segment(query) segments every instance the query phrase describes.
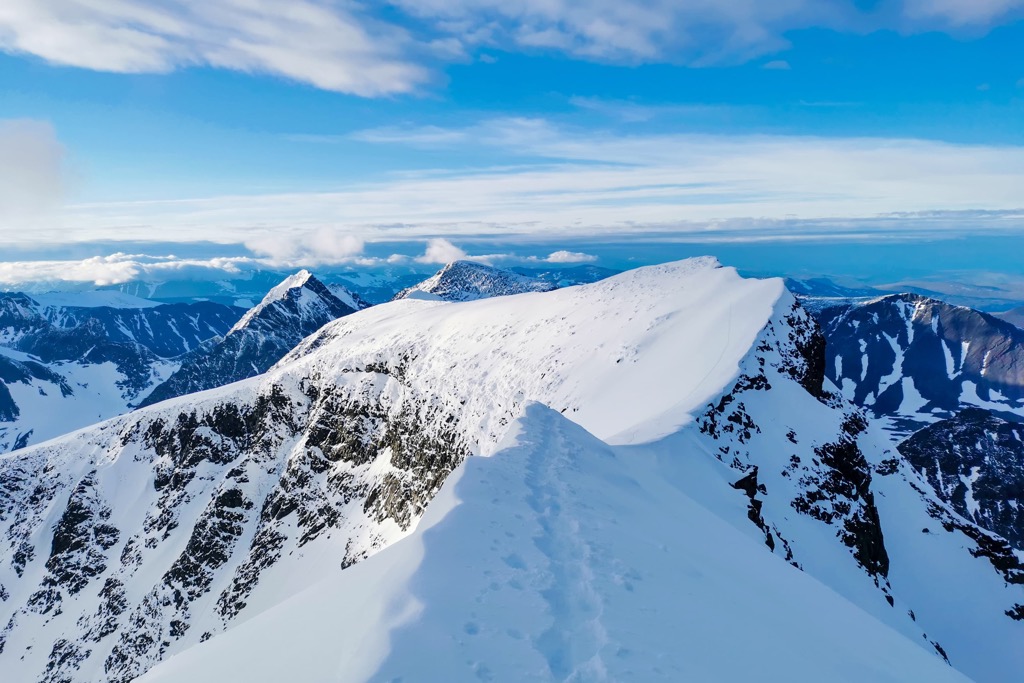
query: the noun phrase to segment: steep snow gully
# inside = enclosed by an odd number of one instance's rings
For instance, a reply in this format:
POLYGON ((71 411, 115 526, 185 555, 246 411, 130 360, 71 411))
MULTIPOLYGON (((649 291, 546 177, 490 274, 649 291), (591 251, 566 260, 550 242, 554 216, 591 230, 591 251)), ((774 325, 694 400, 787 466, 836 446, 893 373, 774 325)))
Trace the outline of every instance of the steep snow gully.
POLYGON ((708 258, 631 271, 591 285, 460 303, 411 299, 376 306, 331 322, 306 339, 266 374, 212 391, 168 401, 0 459, 1 625, 0 669, 19 681, 260 681, 840 681, 1012 681, 1024 665, 1024 562, 1003 540, 958 515, 825 378, 821 332, 778 280, 748 280, 708 258))

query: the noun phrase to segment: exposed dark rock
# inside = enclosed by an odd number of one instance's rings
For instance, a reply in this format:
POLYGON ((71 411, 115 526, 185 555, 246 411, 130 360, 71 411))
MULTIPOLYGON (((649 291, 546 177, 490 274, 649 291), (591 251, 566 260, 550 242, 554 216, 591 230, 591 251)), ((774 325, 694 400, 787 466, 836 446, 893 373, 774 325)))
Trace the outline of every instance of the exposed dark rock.
POLYGON ((942 500, 950 504, 957 513, 1006 539, 1016 548, 1024 550, 1024 423, 1005 419, 988 410, 970 408, 949 419, 938 422, 919 431, 898 446, 899 451, 916 469, 923 474, 942 500))

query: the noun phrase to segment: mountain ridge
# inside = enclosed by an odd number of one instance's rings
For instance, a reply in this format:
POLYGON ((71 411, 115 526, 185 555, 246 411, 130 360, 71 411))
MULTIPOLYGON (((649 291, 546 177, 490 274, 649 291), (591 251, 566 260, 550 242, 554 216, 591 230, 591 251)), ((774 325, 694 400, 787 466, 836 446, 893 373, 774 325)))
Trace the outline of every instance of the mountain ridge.
POLYGON ((268 369, 305 337, 332 320, 355 312, 307 270, 300 270, 272 288, 258 304, 245 313, 222 338, 213 340, 182 359, 181 366, 165 381, 156 387, 138 404, 141 408, 168 399, 209 389, 257 375, 268 369))
POLYGON ((465 260, 449 262, 434 275, 419 284, 401 291, 394 296, 395 300, 420 297, 435 297, 441 300, 457 302, 470 301, 495 296, 503 296, 522 293, 550 291, 558 286, 554 283, 523 275, 510 271, 465 260))

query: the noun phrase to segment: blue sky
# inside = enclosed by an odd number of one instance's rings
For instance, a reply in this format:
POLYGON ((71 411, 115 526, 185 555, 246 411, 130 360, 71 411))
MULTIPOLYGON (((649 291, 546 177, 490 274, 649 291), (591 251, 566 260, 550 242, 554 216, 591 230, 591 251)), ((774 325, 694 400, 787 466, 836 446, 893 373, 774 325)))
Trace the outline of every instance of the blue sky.
MULTIPOLYGON (((751 254, 765 241, 957 240, 979 232, 1015 240, 1024 225, 1024 0, 880 0, 876 1, 624 0, 398 0, 390 4, 313 0, 173 0, 159 5, 138 0, 5 0, 0 15, 0 187, 0 241, 10 255, 0 274, 8 282, 51 272, 19 265, 44 253, 51 262, 130 249, 148 256, 196 252, 195 259, 245 259, 281 265, 380 262, 388 244, 403 245, 395 257, 429 259, 426 246, 436 239, 434 256, 487 253, 486 242, 536 255, 541 247, 586 254, 581 245, 598 238, 623 244, 642 239, 746 245, 751 254)), ((936 270, 980 268, 953 245, 936 270)))

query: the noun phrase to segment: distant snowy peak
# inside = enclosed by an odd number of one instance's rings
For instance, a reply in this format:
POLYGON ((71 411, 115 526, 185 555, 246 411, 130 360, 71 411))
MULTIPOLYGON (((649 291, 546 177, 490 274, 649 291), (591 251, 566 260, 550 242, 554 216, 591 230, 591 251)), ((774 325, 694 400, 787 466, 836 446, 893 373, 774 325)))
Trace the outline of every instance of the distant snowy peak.
POLYGON ((816 314, 828 341, 826 374, 843 392, 845 396, 882 417, 892 418, 896 429, 908 433, 920 426, 951 416, 963 406, 975 406, 1024 414, 1024 331, 991 315, 914 294, 895 294, 856 303, 847 303, 822 309, 816 314))
POLYGON ((356 309, 335 296, 323 283, 305 269, 285 279, 272 289, 258 305, 249 310, 225 336, 198 349, 183 360, 181 367, 166 381, 157 387, 139 405, 144 406, 175 397, 215 388, 265 372, 307 336, 333 320, 354 313, 356 309))
POLYGON ((308 271, 302 270, 287 278, 268 292, 261 302, 247 312, 229 332, 229 335, 246 328, 265 328, 269 332, 285 318, 289 317, 304 320, 321 320, 320 325, 336 318, 354 312, 358 308, 348 305, 332 293, 330 289, 308 271))
POLYGON ((441 271, 418 285, 402 291, 396 295, 394 299, 417 298, 425 298, 456 302, 470 301, 493 297, 533 292, 544 292, 557 288, 556 284, 505 270, 468 261, 456 261, 446 265, 441 271))

